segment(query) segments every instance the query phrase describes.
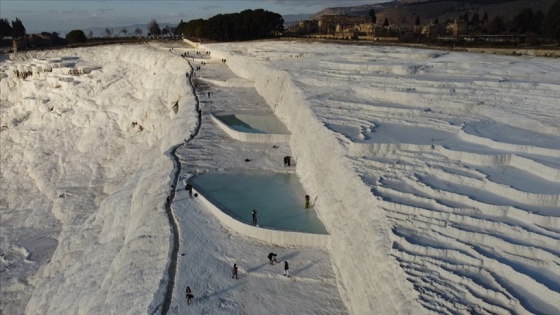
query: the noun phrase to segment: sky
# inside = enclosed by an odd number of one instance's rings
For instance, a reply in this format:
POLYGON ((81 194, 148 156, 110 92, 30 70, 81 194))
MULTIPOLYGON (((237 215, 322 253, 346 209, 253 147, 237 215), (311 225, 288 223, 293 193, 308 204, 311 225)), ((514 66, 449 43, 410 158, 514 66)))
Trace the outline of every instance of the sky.
POLYGON ((299 14, 313 14, 328 7, 351 6, 387 2, 383 0, 273 0, 260 1, 258 0, 230 1, 215 0, 197 1, 184 0, 180 1, 40 1, 9 0, 1 0, 0 5, 0 17, 13 21, 17 17, 22 21, 28 33, 46 32, 58 32, 95 27, 117 27, 144 23, 148 24, 151 19, 155 19, 161 24, 169 23, 175 25, 182 20, 187 21, 199 18, 208 18, 221 13, 231 13, 238 12, 248 9, 257 9, 261 8, 284 15, 299 14))

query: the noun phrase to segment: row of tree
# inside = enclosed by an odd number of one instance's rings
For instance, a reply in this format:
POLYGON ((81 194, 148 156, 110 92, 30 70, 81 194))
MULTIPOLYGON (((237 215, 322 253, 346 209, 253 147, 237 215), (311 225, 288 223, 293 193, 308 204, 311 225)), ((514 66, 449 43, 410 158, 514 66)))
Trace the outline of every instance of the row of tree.
MULTIPOLYGON (((219 14, 206 20, 198 19, 187 22, 181 21, 175 29, 167 26, 161 29, 156 20, 152 19, 148 25, 148 36, 155 35, 181 35, 218 41, 227 40, 248 40, 274 37, 283 31, 283 25, 284 21, 281 15, 261 9, 255 10, 246 10, 239 13, 219 14)), ((557 0, 546 15, 541 11, 534 12, 529 8, 523 9, 507 23, 500 15, 489 21, 487 13, 480 17, 477 12, 470 16, 466 13, 458 18, 467 23, 469 34, 502 34, 506 33, 521 34, 542 35, 560 41, 560 0, 557 0)), ((0 38, 9 37, 17 39, 26 36, 26 30, 21 20, 17 18, 10 24, 7 19, 2 18, 0 22, 0 38)), ((66 35, 66 40, 70 43, 84 42, 93 36, 91 31, 87 36, 80 30, 73 30, 66 35)), ((373 9, 368 13, 372 23, 376 24, 377 18, 373 9)), ((112 29, 106 28, 103 36, 109 38, 114 36, 112 29)), ((134 32, 135 36, 140 36, 144 33, 139 27, 134 32)), ((129 33, 127 28, 123 28, 119 31, 126 37, 129 33)), ((414 25, 420 25, 420 19, 417 15, 414 25)), ((382 26, 390 26, 386 18, 382 26)), ((438 24, 437 18, 431 23, 438 24)))
MULTIPOLYGON (((466 23, 470 34, 503 34, 507 33, 512 34, 540 35, 560 41, 560 0, 557 0, 549 10, 546 15, 540 10, 535 12, 530 8, 523 9, 508 22, 503 17, 499 15, 490 20, 486 12, 481 18, 478 13, 474 13, 471 17, 467 12, 463 15, 459 16, 459 20, 466 23)), ((377 18, 374 10, 370 9, 368 13, 372 23, 376 24, 377 18)), ((418 26, 421 25, 420 17, 416 16, 414 25, 418 26)), ((382 25, 389 26, 389 22, 386 17, 382 25)), ((436 24, 440 24, 437 17, 431 23, 436 24)), ((452 23, 449 19, 446 23, 452 23)))
POLYGON ((176 29, 176 33, 188 37, 193 37, 219 41, 224 40, 248 40, 274 37, 283 31, 284 20, 280 14, 260 9, 254 10, 245 10, 239 13, 219 14, 206 20, 202 19, 197 19, 186 22, 181 21, 176 29))
POLYGON ((148 26, 148 30, 149 32, 148 36, 153 35, 165 35, 163 36, 170 35, 176 35, 176 28, 170 27, 167 24, 165 27, 161 28, 155 19, 152 19, 148 26))
MULTIPOLYGON (((161 28, 155 19, 152 19, 148 25, 148 36, 155 35, 175 35, 175 28, 172 28, 166 25, 165 27, 161 28)), ((67 34, 66 38, 69 43, 78 43, 87 41, 89 39, 93 38, 93 33, 90 31, 87 36, 83 31, 79 30, 73 30, 67 34)), ((107 38, 111 38, 116 35, 112 28, 105 28, 103 33, 103 37, 107 38)), ((117 34, 123 34, 126 38, 130 31, 124 26, 117 34)), ((133 33, 136 36, 143 36, 143 30, 139 28, 136 28, 133 33)))
POLYGON ((466 22, 470 33, 487 33, 498 34, 507 33, 514 34, 543 35, 552 38, 559 38, 560 16, 560 1, 557 2, 549 11, 546 16, 541 10, 535 12, 530 8, 523 9, 511 19, 507 22, 500 14, 489 21, 488 15, 485 13, 481 19, 478 13, 474 13, 471 18, 467 13, 460 17, 461 20, 466 22))
MULTIPOLYGON (((161 28, 155 19, 152 19, 148 25, 148 36, 157 35, 155 36, 164 35, 162 36, 171 35, 176 35, 175 28, 171 27, 167 25, 165 27, 161 28)), ((126 38, 130 32, 135 36, 142 36, 144 32, 141 28, 136 28, 132 33, 125 27, 124 27, 116 34, 112 28, 105 28, 103 33, 103 37, 110 38, 122 33, 126 38)), ((88 35, 89 39, 92 37, 88 35)))
MULTIPOLYGON (((0 39, 7 37, 16 38, 20 38, 26 36, 26 31, 24 26, 21 20, 17 18, 10 23, 7 19, 3 18, 0 21, 0 39)), ((155 19, 152 19, 148 26, 149 31, 148 35, 162 35, 175 34, 175 28, 170 27, 166 25, 166 26, 160 29, 159 25, 155 19)), ((115 34, 112 28, 106 28, 103 33, 103 37, 113 37, 115 34)), ((143 29, 137 28, 132 32, 136 36, 143 36, 143 29)), ((125 37, 129 35, 129 30, 124 26, 117 34, 123 33, 125 37)), ((92 38, 94 34, 90 31, 87 36, 87 38, 92 38)), ((74 32, 72 36, 75 36, 77 29, 70 32, 74 32)))

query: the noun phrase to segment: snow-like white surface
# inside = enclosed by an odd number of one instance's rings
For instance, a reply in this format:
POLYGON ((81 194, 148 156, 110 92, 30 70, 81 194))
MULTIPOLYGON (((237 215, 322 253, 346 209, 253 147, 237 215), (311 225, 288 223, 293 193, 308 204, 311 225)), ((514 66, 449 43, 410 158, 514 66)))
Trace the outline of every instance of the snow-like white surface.
POLYGON ((208 44, 197 49, 213 53, 196 55, 186 47, 113 46, 11 55, 0 63, 1 147, 1 310, 7 314, 136 314, 160 312, 173 285, 169 313, 254 314, 320 314, 523 313, 560 314, 560 61, 553 59, 510 57, 384 47, 351 46, 286 42, 208 44), (187 198, 183 183, 190 175, 203 172, 256 172, 262 170, 298 173, 318 212, 332 239, 326 248, 280 247, 247 238, 223 226, 197 198, 187 198), (290 143, 253 143, 233 141, 211 121, 209 113, 236 112, 263 114, 275 113, 291 132, 290 143), (177 245, 165 209, 165 200, 175 176, 171 152, 174 148, 181 164, 178 188, 170 208, 180 231, 177 245), (271 250, 290 262, 292 278, 283 278, 281 266, 268 266, 266 256, 271 250), (187 61, 177 55, 188 50, 194 67, 206 62, 193 76, 196 98, 185 75, 191 69, 187 61), (193 290, 195 302, 187 307, 183 291, 188 284, 193 290), (198 128, 197 100, 202 112, 201 128, 193 140, 183 143, 198 128), (297 167, 286 170, 281 163, 284 155, 291 155, 297 167), (240 280, 229 277, 232 264, 238 263, 240 280), (168 277, 176 266, 176 277, 168 277))
POLYGON ((235 73, 251 81, 292 132, 290 147, 298 161, 297 171, 308 191, 317 197, 317 209, 333 238, 329 249, 341 291, 350 312, 355 314, 440 312, 445 313, 560 313, 560 176, 560 102, 560 63, 557 59, 519 58, 398 48, 262 42, 251 44, 220 44, 204 46, 217 58, 224 58, 235 73))
POLYGON ((1 119, 1 192, 2 309, 5 314, 84 314, 101 313, 138 314, 157 307, 154 303, 163 296, 159 287, 168 264, 170 229, 163 207, 173 173, 173 162, 164 154, 197 124, 194 97, 184 75, 191 68, 183 58, 166 56, 162 50, 144 46, 111 46, 105 47, 28 53, 13 55, 2 61, 2 68, 9 76, 0 81, 1 119), (74 68, 89 67, 96 69, 84 74, 63 75, 41 69, 24 79, 18 78, 8 68, 34 63, 38 60, 50 68, 65 59, 74 68), (175 113, 172 107, 177 103, 181 110, 175 113), (28 103, 25 99, 36 99, 40 102, 28 103), (67 86, 62 82, 75 82, 67 86))

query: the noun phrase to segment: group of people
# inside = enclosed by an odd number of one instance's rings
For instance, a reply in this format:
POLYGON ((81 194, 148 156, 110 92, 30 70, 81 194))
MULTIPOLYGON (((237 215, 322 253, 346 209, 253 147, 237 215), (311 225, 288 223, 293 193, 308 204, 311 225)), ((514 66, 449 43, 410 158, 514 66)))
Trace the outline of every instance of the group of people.
MULTIPOLYGON (((190 287, 188 285, 185 292, 185 296, 187 300, 187 304, 190 305, 194 296, 190 287)), ((236 263, 235 262, 231 270, 231 278, 239 279, 238 276, 238 267, 236 263)), ((271 252, 268 255, 269 262, 272 266, 273 265, 279 261, 276 260, 277 254, 271 252)), ((289 277, 290 277, 289 272, 289 265, 288 261, 284 261, 284 268, 283 275, 289 277)))
POLYGON ((186 52, 180 55, 180 56, 185 59, 190 58, 192 58, 193 62, 195 59, 194 57, 190 57, 188 52, 186 52))
MULTIPOLYGON (((272 265, 279 262, 276 260, 277 254, 271 252, 271 253, 268 254, 269 263, 272 265)), ((231 277, 234 278, 238 279, 238 267, 236 263, 235 262, 232 268, 232 273, 231 277)), ((288 261, 284 261, 284 275, 289 277, 289 266, 288 261)))
MULTIPOLYGON (((209 51, 204 52, 205 55, 209 55, 212 53, 209 51)), ((202 53, 198 51, 196 51, 197 56, 198 55, 201 55, 202 53)))
MULTIPOLYGON (((185 292, 185 296, 187 300, 187 304, 190 305, 194 296, 190 287, 187 285, 185 292)), ((231 270, 231 278, 239 279, 238 276, 238 267, 235 262, 231 270)), ((268 256, 269 262, 272 265, 279 262, 276 260, 277 254, 271 252, 268 256)), ((283 275, 289 277, 289 265, 288 261, 284 261, 283 275)), ((252 224, 256 226, 257 224, 257 211, 253 208, 252 215, 252 224)), ((291 157, 287 155, 284 159, 284 166, 291 166, 291 157)), ((189 194, 189 197, 192 197, 192 190, 193 188, 191 184, 187 183, 185 187, 189 194)), ((188 52, 186 52, 180 55, 184 58, 188 57, 188 52)), ((194 69, 197 71, 201 70, 201 66, 198 66, 194 69)), ((221 59, 222 63, 226 63, 226 59, 221 59)), ((209 50, 204 54, 210 55, 209 50)), ((210 92, 207 92, 207 96, 210 97, 210 92)), ((205 62, 201 62, 202 66, 206 64, 205 62)), ((201 53, 197 51, 196 54, 200 55, 201 53)), ((191 74, 187 73, 187 78, 191 74)), ((277 149, 277 147, 274 148, 277 149)))
MULTIPOLYGON (((277 254, 271 252, 271 253, 268 254, 269 264, 273 265, 278 262, 276 258, 277 256, 277 254)), ((284 261, 284 276, 290 277, 289 276, 289 266, 288 261, 284 261)))

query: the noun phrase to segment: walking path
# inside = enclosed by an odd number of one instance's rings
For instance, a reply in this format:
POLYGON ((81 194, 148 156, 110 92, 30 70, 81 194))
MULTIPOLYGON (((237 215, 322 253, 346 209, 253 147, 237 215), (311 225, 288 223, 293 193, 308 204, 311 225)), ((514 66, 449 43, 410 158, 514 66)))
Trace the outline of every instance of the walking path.
POLYGON ((187 83, 191 86, 196 102, 196 109, 198 113, 198 122, 196 130, 192 132, 188 139, 185 139, 184 143, 174 146, 168 153, 174 164, 175 172, 172 189, 166 204, 166 211, 172 231, 172 235, 173 239, 168 270, 168 280, 164 302, 162 309, 162 314, 168 314, 171 303, 173 291, 175 284, 177 265, 179 246, 179 228, 177 224, 177 221, 171 209, 171 204, 175 198, 175 194, 178 187, 178 181, 181 170, 181 163, 176 154, 177 148, 187 145, 199 132, 201 119, 201 113, 199 105, 199 100, 192 82, 193 66, 189 61, 190 69, 186 74, 187 83))
POLYGON ((241 111, 259 113, 271 113, 270 108, 247 81, 234 76, 224 63, 219 60, 213 60, 203 52, 198 56, 193 49, 174 47, 173 53, 180 54, 188 50, 190 58, 194 56, 194 61, 189 60, 194 69, 201 65, 201 70, 192 72, 191 81, 196 93, 201 115, 199 128, 185 144, 176 147, 172 152, 181 165, 176 167, 179 174, 175 181, 176 192, 172 195, 171 210, 178 227, 177 261, 170 264, 169 283, 173 288, 169 304, 167 299, 162 309, 164 314, 261 314, 273 311, 282 314, 343 314, 347 313, 338 291, 328 252, 324 249, 310 248, 284 248, 257 241, 238 234, 226 228, 195 198, 189 198, 185 186, 186 179, 194 174, 204 172, 258 172, 262 170, 284 172, 283 157, 291 154, 288 143, 266 144, 237 142, 226 135, 212 122, 209 114, 221 111, 241 111), (270 251, 277 253, 279 262, 289 261, 291 278, 283 277, 283 264, 269 265, 267 256, 270 251), (195 297, 191 305, 187 305, 184 293, 186 286, 190 286, 195 297), (239 268, 239 279, 231 279, 231 268, 235 262, 239 268))

